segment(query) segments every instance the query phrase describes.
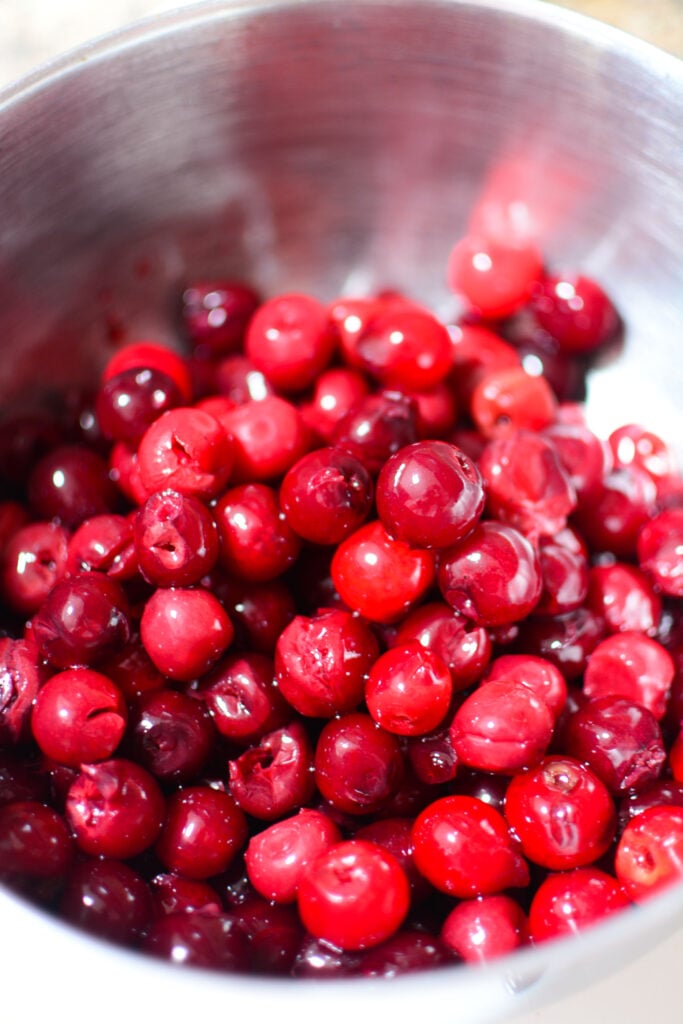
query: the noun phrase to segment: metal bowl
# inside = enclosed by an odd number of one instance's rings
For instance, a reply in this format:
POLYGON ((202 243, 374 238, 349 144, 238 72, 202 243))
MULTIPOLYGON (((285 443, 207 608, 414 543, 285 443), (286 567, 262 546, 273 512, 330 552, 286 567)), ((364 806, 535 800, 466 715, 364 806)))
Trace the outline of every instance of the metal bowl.
MULTIPOLYGON (((113 321, 140 337, 172 338, 176 296, 188 276, 238 272, 269 292, 302 287, 322 297, 392 285, 439 308, 449 301, 443 273, 451 244, 473 220, 490 228, 512 226, 536 236, 551 266, 581 268, 598 278, 615 297, 629 330, 621 357, 592 373, 588 412, 598 430, 639 419, 680 445, 683 434, 680 341, 683 325, 683 150, 683 70, 677 60, 609 28, 533 0, 326 0, 253 0, 201 5, 142 24, 78 51, 0 94, 0 395, 5 409, 39 400, 45 390, 88 379, 107 355, 113 321)), ((176 970, 77 933, 2 892, 3 998, 8 1006, 26 983, 19 968, 25 957, 40 958, 36 983, 45 1006, 70 976, 81 1007, 101 1023, 135 1011, 130 992, 143 993, 166 1024, 217 1011, 258 1019, 319 1017, 339 1000, 347 1015, 387 1013, 398 1023, 432 1011, 461 1021, 495 1020, 557 997, 634 958, 675 929, 683 911, 683 886, 578 938, 523 952, 481 969, 459 967, 390 981, 292 982, 176 970)))

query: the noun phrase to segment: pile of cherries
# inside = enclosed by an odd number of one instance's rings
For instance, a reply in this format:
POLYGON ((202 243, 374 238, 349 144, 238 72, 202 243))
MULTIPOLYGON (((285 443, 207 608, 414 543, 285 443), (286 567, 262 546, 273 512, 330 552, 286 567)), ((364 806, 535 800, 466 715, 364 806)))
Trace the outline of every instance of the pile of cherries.
POLYGON ((587 427, 579 400, 589 360, 619 339, 620 317, 600 286, 583 275, 551 275, 533 245, 467 237, 454 248, 447 275, 466 312, 447 323, 396 291, 326 304, 301 293, 265 299, 238 281, 198 281, 183 293, 179 352, 151 342, 119 343, 93 390, 5 421, 0 439, 0 879, 58 916, 107 939, 186 965, 295 976, 388 975, 455 962, 489 960, 523 945, 575 933, 683 878, 683 484, 664 441, 639 425, 625 425, 602 441, 587 427))

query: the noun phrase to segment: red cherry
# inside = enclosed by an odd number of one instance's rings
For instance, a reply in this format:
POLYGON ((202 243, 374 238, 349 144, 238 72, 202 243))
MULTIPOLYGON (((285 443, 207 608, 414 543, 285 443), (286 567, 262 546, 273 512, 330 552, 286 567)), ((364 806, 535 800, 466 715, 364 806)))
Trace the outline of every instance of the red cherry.
POLYGON ((409 887, 405 874, 393 856, 381 847, 363 840, 352 840, 334 845, 305 868, 299 884, 298 907, 304 925, 313 935, 343 949, 356 950, 377 945, 396 932, 406 916, 409 905, 409 887))

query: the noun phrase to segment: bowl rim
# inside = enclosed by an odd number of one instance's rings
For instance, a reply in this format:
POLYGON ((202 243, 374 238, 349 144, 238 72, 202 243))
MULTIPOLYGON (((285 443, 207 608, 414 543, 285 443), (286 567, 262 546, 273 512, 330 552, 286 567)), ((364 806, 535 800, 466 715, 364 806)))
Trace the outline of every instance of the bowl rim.
MULTIPOLYGON (((432 991, 448 998, 457 983, 458 993, 471 991, 474 998, 484 988, 505 988, 517 1014, 526 1008, 524 995, 540 984, 551 961, 563 960, 565 964, 598 963, 613 943, 622 964, 641 956, 641 949, 624 954, 625 914, 633 921, 638 916, 643 933, 661 940, 678 929, 683 915, 683 882, 579 934, 519 950, 484 965, 451 965, 426 972, 432 991)), ((212 994, 224 989, 241 990, 252 999, 261 997, 278 1004, 294 1005, 299 999, 302 983, 309 992, 316 991, 326 1001, 342 996, 348 1005, 352 992, 362 1013, 376 997, 387 1001, 387 980, 358 977, 335 979, 299 979, 223 973, 196 968, 189 974, 169 971, 169 965, 97 938, 55 918, 0 885, 0 916, 6 921, 19 916, 32 922, 43 922, 55 944, 68 942, 74 949, 100 951, 109 963, 114 955, 124 970, 140 969, 157 972, 158 980, 169 982, 169 973, 177 973, 177 986, 188 987, 199 974, 212 994)), ((244 17, 248 18, 292 8, 331 6, 339 0, 205 0, 199 3, 144 18, 71 49, 0 90, 0 120, 6 110, 94 62, 108 59, 152 40, 199 25, 244 17)), ((683 60, 631 34, 583 14, 542 0, 433 0, 441 7, 478 9, 542 24, 560 35, 567 32, 600 50, 617 52, 634 60, 657 80, 673 79, 683 87, 683 60)), ((424 973, 402 975, 391 980, 392 995, 405 1002, 419 989, 424 973)), ((345 0, 346 5, 413 6, 416 0, 345 0)), ((482 1008, 481 1020, 490 1019, 494 1010, 482 1008)), ((610 972, 596 966, 596 977, 610 972)))
MULTIPOLYGON (((200 0, 188 5, 138 19, 127 25, 104 33, 68 49, 62 54, 41 63, 33 70, 0 88, 0 116, 5 108, 50 85, 54 80, 79 70, 86 64, 113 57, 119 52, 192 25, 245 17, 291 8, 334 6, 340 0, 200 0)), ((572 9, 558 6, 550 0, 436 0, 439 6, 481 9, 505 16, 512 16, 543 24, 561 33, 567 32, 603 49, 617 51, 636 60, 658 78, 679 80, 683 87, 683 59, 622 29, 572 9)), ((414 6, 414 0, 344 0, 345 6, 414 6)))

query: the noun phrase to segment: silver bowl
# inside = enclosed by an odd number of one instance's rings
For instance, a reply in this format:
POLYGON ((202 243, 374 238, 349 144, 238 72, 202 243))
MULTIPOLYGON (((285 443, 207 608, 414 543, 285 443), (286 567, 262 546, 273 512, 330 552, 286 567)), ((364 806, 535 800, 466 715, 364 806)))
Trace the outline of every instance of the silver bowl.
MULTIPOLYGON (((640 420, 681 447, 682 430, 683 226, 683 71, 680 62, 612 29, 534 0, 299 0, 253 0, 193 6, 91 44, 0 94, 0 395, 5 409, 38 401, 44 390, 86 380, 107 357, 113 320, 135 336, 172 340, 177 293, 189 276, 235 273, 253 280, 267 292, 302 287, 322 297, 394 286, 441 309, 450 301, 443 274, 450 246, 472 220, 493 227, 511 223, 536 236, 551 266, 583 268, 613 294, 628 327, 623 354, 591 375, 587 410, 596 429, 606 431, 622 422, 640 420)), ((174 969, 79 934, 1 891, 4 1002, 25 995, 25 958, 40 961, 33 1000, 45 1007, 70 984, 70 1020, 113 1021, 146 1005, 168 1024, 222 1008, 233 1019, 317 1019, 338 1001, 345 1015, 385 1013, 398 1023, 432 1011, 464 1022, 500 1019, 563 995, 628 962, 676 929, 683 911, 683 885, 575 939, 525 951, 483 968, 455 968, 390 981, 289 982, 174 969)))

